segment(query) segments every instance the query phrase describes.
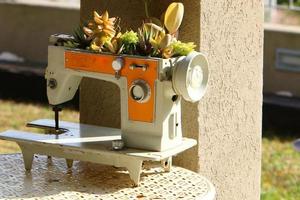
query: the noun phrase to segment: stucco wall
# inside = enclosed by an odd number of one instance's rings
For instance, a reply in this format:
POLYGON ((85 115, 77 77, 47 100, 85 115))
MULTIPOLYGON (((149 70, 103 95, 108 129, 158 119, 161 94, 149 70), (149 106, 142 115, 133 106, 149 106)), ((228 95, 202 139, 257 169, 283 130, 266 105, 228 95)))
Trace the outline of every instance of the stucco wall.
MULTIPOLYGON (((261 0, 252 1, 236 0, 200 0, 185 0, 186 14, 180 32, 180 38, 185 41, 194 41, 208 56, 210 64, 211 78, 208 91, 203 100, 198 104, 183 103, 183 127, 184 135, 198 140, 199 145, 193 149, 176 158, 176 163, 205 175, 212 180, 217 189, 218 199, 237 199, 250 200, 259 199, 260 193, 261 127, 262 85, 262 72, 263 4, 261 0)), ((100 81, 85 79, 81 86, 81 122, 117 127, 120 126, 119 98, 118 89, 111 84, 100 81)), ((86 19, 93 9, 101 10, 108 9, 114 15, 119 15, 123 20, 124 25, 135 27, 139 25, 143 17, 143 5, 141 0, 105 0, 91 0, 89 1, 81 1, 81 19, 86 19)), ((159 16, 171 1, 163 1, 153 0, 152 14, 159 16)))
POLYGON ((216 185, 219 193, 219 199, 235 199, 252 200, 259 199, 260 191, 261 145, 262 95, 263 38, 263 2, 260 0, 246 1, 242 0, 201 0, 201 50, 208 53, 208 58, 210 62, 211 76, 210 86, 207 94, 199 104, 200 149, 200 172, 210 177, 216 185))

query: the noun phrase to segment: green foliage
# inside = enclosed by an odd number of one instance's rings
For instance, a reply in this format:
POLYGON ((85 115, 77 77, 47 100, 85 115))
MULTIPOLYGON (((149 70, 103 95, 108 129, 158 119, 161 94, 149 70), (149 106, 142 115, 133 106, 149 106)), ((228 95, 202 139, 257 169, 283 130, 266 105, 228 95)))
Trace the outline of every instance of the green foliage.
MULTIPOLYGON (((64 42, 64 46, 72 48, 81 48, 96 52, 109 52, 113 54, 123 54, 168 58, 178 56, 185 56, 195 49, 194 43, 184 43, 177 40, 177 35, 175 33, 169 33, 159 19, 148 16, 147 18, 137 32, 132 31, 128 31, 123 34, 121 33, 120 18, 116 17, 109 17, 108 11, 106 11, 100 15, 95 11, 93 13, 93 18, 86 22, 85 25, 76 29, 73 34, 73 39, 64 42)), ((144 0, 146 15, 149 15, 148 10, 148 6, 152 0, 144 0)), ((174 23, 177 24, 176 31, 179 27, 180 23, 174 23)), ((181 12, 177 12, 183 16, 183 12, 181 8, 181 12)), ((167 22, 173 23, 171 19, 167 22)), ((174 7, 174 3, 170 5, 174 7)), ((182 8, 183 5, 179 4, 182 8)))
POLYGON ((155 36, 155 31, 151 28, 153 27, 146 26, 145 24, 140 28, 138 30, 138 35, 139 43, 137 47, 137 53, 143 56, 153 56, 153 57, 157 56, 156 50, 152 44, 151 45, 151 41, 155 36))
POLYGON ((196 46, 193 42, 184 43, 180 41, 177 41, 173 43, 172 42, 171 47, 173 50, 174 55, 179 56, 185 56, 189 54, 190 52, 194 51, 194 50, 196 46))
POLYGON ((89 44, 90 41, 86 39, 88 38, 85 37, 85 35, 81 26, 77 27, 74 31, 73 35, 74 39, 74 42, 77 43, 79 48, 86 48, 89 44))
POLYGON ((263 139, 262 172, 262 179, 261 183, 262 185, 261 200, 296 200, 300 199, 300 153, 295 151, 293 148, 292 143, 297 137, 296 132, 293 137, 288 136, 284 135, 284 138, 277 138, 275 132, 266 132, 263 139))
POLYGON ((124 43, 122 44, 135 44, 135 46, 138 42, 138 38, 137 33, 133 31, 131 31, 127 32, 129 31, 126 32, 120 37, 122 42, 124 43))
POLYGON ((88 39, 85 35, 83 31, 83 27, 79 26, 78 27, 74 29, 73 34, 72 33, 73 38, 74 39, 70 40, 64 42, 64 46, 71 48, 77 48, 86 49, 90 44, 91 40, 88 39))
MULTIPOLYGON (((289 0, 277 0, 277 4, 280 5, 289 5, 289 0)), ((294 5, 296 6, 300 6, 300 0, 294 0, 294 5)))
POLYGON ((135 54, 136 52, 136 47, 139 41, 139 39, 136 32, 132 31, 127 31, 127 32, 121 35, 120 39, 122 46, 122 53, 127 54, 135 54))
POLYGON ((289 4, 289 0, 277 0, 277 4, 282 5, 288 5, 289 4))
POLYGON ((120 38, 123 48, 123 49, 122 53, 127 54, 135 54, 136 52, 136 45, 138 44, 139 40, 139 39, 136 32, 132 31, 128 31, 123 34, 122 34, 120 38))

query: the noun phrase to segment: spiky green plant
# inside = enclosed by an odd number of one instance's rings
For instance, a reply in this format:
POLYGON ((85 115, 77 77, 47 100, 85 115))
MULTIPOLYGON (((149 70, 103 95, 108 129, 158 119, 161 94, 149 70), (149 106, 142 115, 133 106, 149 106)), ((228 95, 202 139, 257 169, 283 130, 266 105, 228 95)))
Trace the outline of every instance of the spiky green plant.
POLYGON ((90 45, 91 41, 91 40, 87 38, 82 29, 82 26, 78 26, 78 27, 74 29, 73 34, 72 33, 73 38, 69 40, 65 40, 64 42, 64 46, 67 47, 74 48, 78 48, 85 49, 90 45))
POLYGON ((142 27, 138 29, 138 37, 139 39, 138 52, 140 55, 147 56, 159 57, 161 52, 160 48, 159 50, 159 45, 155 45, 155 42, 153 41, 157 41, 158 38, 162 38, 159 36, 165 34, 163 28, 152 23, 144 23, 142 27))
POLYGON ((88 37, 84 34, 83 29, 83 27, 80 26, 76 28, 73 33, 74 41, 74 43, 78 44, 77 47, 78 48, 86 49, 90 44, 91 40, 87 38, 88 37))
POLYGON ((151 55, 153 51, 153 47, 150 41, 150 40, 152 33, 152 32, 146 29, 144 25, 143 27, 139 28, 138 31, 139 44, 137 48, 140 55, 145 56, 149 56, 151 55))

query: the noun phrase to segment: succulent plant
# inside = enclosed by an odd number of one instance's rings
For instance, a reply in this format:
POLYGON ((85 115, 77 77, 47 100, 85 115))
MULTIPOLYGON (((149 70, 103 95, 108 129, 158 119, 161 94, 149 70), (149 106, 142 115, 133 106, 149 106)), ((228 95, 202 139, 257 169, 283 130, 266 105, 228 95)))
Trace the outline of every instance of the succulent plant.
POLYGON ((106 41, 104 45, 105 48, 107 48, 107 50, 114 54, 120 54, 122 52, 123 46, 121 41, 121 37, 122 35, 120 32, 110 40, 106 41))
POLYGON ((91 40, 85 35, 83 31, 83 27, 80 26, 74 30, 73 35, 74 38, 72 42, 75 44, 76 44, 76 48, 80 48, 84 49, 88 47, 91 42, 91 40))
POLYGON ((152 44, 151 43, 151 38, 152 40, 155 36, 155 33, 158 31, 154 25, 155 24, 148 25, 150 24, 142 24, 144 25, 140 28, 138 30, 139 45, 137 46, 139 54, 143 55, 144 56, 152 56, 155 54, 155 50, 152 44))
POLYGON ((106 10, 102 15, 99 15, 95 10, 93 20, 88 23, 87 26, 83 27, 84 32, 91 41, 90 48, 95 51, 100 51, 100 53, 103 49, 105 44, 111 40, 116 34, 117 33, 115 24, 116 26, 117 19, 113 17, 114 18, 109 18, 109 14, 106 10))
POLYGON ((138 33, 139 41, 139 49, 141 54, 143 55, 159 57, 161 56, 164 49, 165 48, 169 46, 172 40, 172 36, 168 34, 166 34, 164 29, 163 28, 152 23, 145 23, 141 29, 140 28, 138 33))
POLYGON ((94 13, 94 22, 96 23, 97 27, 97 29, 105 33, 108 37, 112 37, 116 34, 115 25, 116 19, 115 17, 111 18, 109 18, 109 14, 108 11, 106 11, 100 16, 95 10, 94 13))
POLYGON ((135 54, 136 52, 136 47, 139 41, 139 39, 137 33, 131 30, 126 32, 120 37, 123 49, 122 48, 122 53, 127 54, 135 54))
POLYGON ((100 16, 95 10, 93 14, 93 19, 84 26, 75 30, 73 35, 73 39, 69 39, 64 41, 64 46, 75 48, 86 48, 94 51, 103 52, 110 52, 114 54, 124 54, 148 56, 166 58, 177 56, 185 56, 195 49, 194 43, 184 43, 175 39, 182 21, 184 12, 184 7, 182 3, 173 3, 168 7, 163 19, 164 25, 159 21, 161 20, 149 16, 148 7, 151 1, 152 0, 143 0, 145 4, 145 10, 147 18, 141 28, 138 29, 138 32, 128 31, 123 34, 121 32, 120 23, 120 19, 114 17, 110 18, 108 12, 106 11, 100 16))
POLYGON ((89 46, 91 42, 84 33, 81 26, 79 26, 75 29, 74 30, 72 36, 65 38, 60 38, 61 41, 63 46, 71 48, 79 48, 84 49, 89 46))
POLYGON ((182 22, 184 13, 184 5, 181 3, 177 3, 173 2, 175 3, 170 4, 166 11, 164 19, 165 28, 166 27, 170 34, 175 34, 178 30, 182 22))
POLYGON ((193 51, 194 51, 194 50, 196 46, 193 42, 184 43, 180 41, 177 41, 173 43, 169 46, 172 48, 173 55, 178 56, 186 56, 193 51))
POLYGON ((173 49, 171 46, 169 46, 163 49, 161 54, 162 58, 166 58, 165 59, 173 57, 174 54, 173 49))

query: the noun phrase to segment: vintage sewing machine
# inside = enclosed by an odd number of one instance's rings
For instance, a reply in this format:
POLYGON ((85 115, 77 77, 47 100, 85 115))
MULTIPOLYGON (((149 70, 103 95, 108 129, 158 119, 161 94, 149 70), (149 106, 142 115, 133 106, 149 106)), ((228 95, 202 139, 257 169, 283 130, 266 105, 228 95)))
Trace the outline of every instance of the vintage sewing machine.
MULTIPOLYGON (((12 140, 17 142, 22 150, 26 170, 31 170, 33 157, 35 153, 66 158, 68 166, 72 167, 72 160, 81 160, 127 168, 131 178, 135 184, 139 183, 140 175, 143 161, 161 161, 166 171, 170 170, 172 157, 177 154, 196 145, 195 140, 182 137, 181 118, 181 98, 191 102, 199 101, 204 95, 208 81, 208 65, 206 57, 202 54, 197 52, 192 52, 188 56, 169 59, 120 55, 102 54, 59 46, 58 42, 61 36, 55 35, 50 38, 50 45, 48 49, 48 65, 45 75, 47 82, 47 93, 49 102, 55 112, 55 120, 38 120, 27 124, 32 127, 44 128, 47 134, 26 133, 17 131, 6 131, 0 135, 0 139, 12 140), (62 104, 71 100, 78 89, 83 76, 112 82, 119 86, 121 99, 121 129, 102 127, 59 121, 59 113, 62 104)), ((102 99, 95 99, 96 102, 102 99)))

